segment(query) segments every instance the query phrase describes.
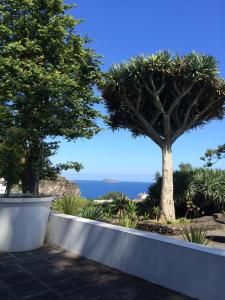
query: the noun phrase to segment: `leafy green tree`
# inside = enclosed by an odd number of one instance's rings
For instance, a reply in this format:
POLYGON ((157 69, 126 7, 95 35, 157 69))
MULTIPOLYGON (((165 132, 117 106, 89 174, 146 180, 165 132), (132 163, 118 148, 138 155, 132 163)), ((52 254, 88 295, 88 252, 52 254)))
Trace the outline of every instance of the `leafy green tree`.
POLYGON ((161 218, 171 219, 175 219, 175 213, 173 197, 173 175, 172 152, 172 145, 181 135, 190 130, 205 124, 210 120, 222 118, 224 114, 225 88, 225 81, 218 76, 218 66, 215 57, 194 53, 183 56, 172 56, 169 52, 165 51, 149 56, 140 56, 133 58, 128 62, 113 66, 105 75, 105 78, 100 87, 109 115, 108 123, 114 131, 121 128, 130 130, 134 137, 141 136, 146 136, 153 140, 162 150, 162 169, 161 218))
MULTIPOLYGON (((23 173, 21 177, 23 192, 38 193, 38 186, 41 175, 41 165, 48 162, 48 158, 55 150, 55 145, 52 150, 51 138, 58 142, 57 138, 62 137, 70 141, 81 137, 90 138, 100 130, 94 121, 100 113, 92 106, 99 101, 93 94, 93 87, 100 77, 99 66, 99 59, 95 52, 87 47, 89 40, 77 34, 77 25, 81 22, 65 12, 73 6, 65 5, 62 0, 3 0, 0 5, 0 104, 7 117, 0 113, 0 128, 6 126, 9 118, 14 127, 22 129, 25 133, 26 147, 23 173)), ((77 171, 81 166, 75 162, 73 166, 77 171)), ((47 170, 50 171, 50 163, 47 170)), ((4 141, 4 131, 2 137, 4 141)))
POLYGON ((178 167, 180 167, 178 168, 182 171, 187 171, 192 169, 192 165, 189 163, 185 163, 181 162, 178 167))
POLYGON ((25 151, 24 142, 25 144, 24 136, 24 132, 20 129, 15 128, 11 127, 7 131, 5 135, 4 142, 0 142, 0 177, 4 178, 6 182, 6 192, 7 196, 9 196, 11 188, 15 185, 19 183, 23 170, 25 151))
POLYGON ((219 161, 219 160, 224 159, 225 159, 225 144, 221 145, 220 145, 215 149, 207 149, 204 155, 200 159, 204 161, 205 161, 205 167, 211 167, 219 161))

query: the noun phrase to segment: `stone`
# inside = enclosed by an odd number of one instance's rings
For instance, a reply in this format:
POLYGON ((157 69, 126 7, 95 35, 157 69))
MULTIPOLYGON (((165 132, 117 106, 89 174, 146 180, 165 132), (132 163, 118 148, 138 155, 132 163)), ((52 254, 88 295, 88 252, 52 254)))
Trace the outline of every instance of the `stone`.
POLYGON ((39 189, 39 193, 42 194, 51 195, 55 195, 60 197, 63 196, 80 196, 80 190, 77 184, 68 180, 64 177, 59 176, 55 181, 53 180, 44 180, 40 181, 39 189))

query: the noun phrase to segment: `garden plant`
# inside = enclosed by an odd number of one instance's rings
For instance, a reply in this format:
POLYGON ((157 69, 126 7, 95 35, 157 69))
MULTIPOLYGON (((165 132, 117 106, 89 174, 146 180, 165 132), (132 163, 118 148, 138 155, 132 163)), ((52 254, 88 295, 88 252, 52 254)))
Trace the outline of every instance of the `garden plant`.
POLYGON ((138 56, 131 59, 127 62, 115 65, 106 73, 104 79, 99 86, 109 114, 108 123, 112 130, 121 129, 129 129, 134 137, 141 136, 146 136, 153 140, 161 149, 162 153, 162 185, 160 207, 161 205, 161 218, 166 219, 175 219, 175 208, 173 194, 173 179, 172 146, 177 139, 186 132, 204 125, 211 120, 220 119, 224 116, 225 88, 225 83, 223 79, 219 77, 219 73, 217 61, 214 57, 202 54, 193 53, 182 56, 176 55, 172 55, 168 51, 164 51, 148 56, 138 56))
MULTIPOLYGON (((23 148, 22 154, 18 149, 18 155, 20 154, 18 174, 24 193, 38 194, 39 179, 54 177, 63 169, 71 168, 79 171, 83 165, 76 162, 69 162, 55 167, 48 158, 55 153, 59 146, 59 137, 72 141, 83 137, 88 139, 98 132, 99 128, 96 124, 95 120, 100 114, 92 105, 99 102, 98 98, 94 96, 93 87, 100 79, 99 60, 94 50, 87 47, 88 39, 80 36, 77 32, 77 27, 80 21, 67 13, 72 6, 64 4, 63 0, 48 1, 36 0, 5 0, 0 5, 0 26, 1 30, 0 47, 0 139, 10 153, 10 146, 7 140, 12 131, 21 130, 23 134, 23 138, 18 146, 18 138, 15 145, 17 149, 23 148)), ((16 174, 17 168, 14 164, 10 171, 16 174)), ((4 165, 0 161, 0 169, 4 170, 4 165)), ((4 158, 11 161, 11 156, 4 158)), ((14 183, 14 178, 8 186, 14 183)), ((2 146, 1 151, 5 151, 2 146)))

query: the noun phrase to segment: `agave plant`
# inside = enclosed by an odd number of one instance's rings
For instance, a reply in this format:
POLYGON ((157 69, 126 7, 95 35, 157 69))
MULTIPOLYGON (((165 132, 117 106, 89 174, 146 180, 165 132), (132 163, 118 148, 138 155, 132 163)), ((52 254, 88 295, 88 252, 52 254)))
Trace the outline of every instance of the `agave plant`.
POLYGON ((113 208, 115 213, 120 217, 125 213, 126 209, 126 207, 129 201, 127 197, 123 195, 124 196, 119 197, 119 198, 112 202, 112 208, 113 208))
POLYGON ((128 201, 125 205, 125 209, 127 214, 130 216, 136 215, 137 209, 136 203, 132 201, 128 201))
POLYGON ((78 216, 89 219, 94 220, 99 220, 99 221, 104 219, 104 213, 101 206, 99 205, 91 205, 82 209, 78 214, 78 216))
POLYGON ((130 228, 134 228, 133 229, 137 227, 137 221, 136 221, 132 219, 127 215, 123 215, 119 220, 119 226, 130 228))
POLYGON ((77 197, 71 196, 65 196, 55 201, 54 202, 52 206, 52 210, 60 212, 66 214, 70 215, 74 215, 78 213, 79 210, 87 205, 88 205, 88 200, 77 197))
POLYGON ((187 241, 194 243, 196 243, 206 245, 210 242, 209 241, 206 237, 206 231, 203 230, 199 228, 191 227, 188 229, 189 228, 184 228, 182 234, 184 240, 187 241))

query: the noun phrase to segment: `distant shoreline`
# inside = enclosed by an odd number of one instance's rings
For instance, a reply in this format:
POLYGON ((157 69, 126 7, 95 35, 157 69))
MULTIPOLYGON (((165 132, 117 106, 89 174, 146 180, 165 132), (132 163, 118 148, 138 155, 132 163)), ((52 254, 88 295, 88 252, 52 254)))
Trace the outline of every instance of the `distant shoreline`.
POLYGON ((136 182, 132 181, 132 182, 127 181, 121 182, 114 184, 108 183, 101 180, 74 180, 74 181, 78 186, 79 187, 81 192, 81 196, 88 199, 98 199, 102 196, 109 192, 121 192, 128 196, 131 199, 136 199, 138 198, 138 194, 147 192, 149 187, 152 183, 153 182, 136 182))
MULTIPOLYGON (((154 180, 150 181, 152 180, 148 181, 134 181, 124 180, 120 180, 119 183, 145 183, 152 184, 154 180)), ((90 181, 99 182, 103 182, 103 180, 99 179, 69 179, 67 180, 74 181, 90 181)))

